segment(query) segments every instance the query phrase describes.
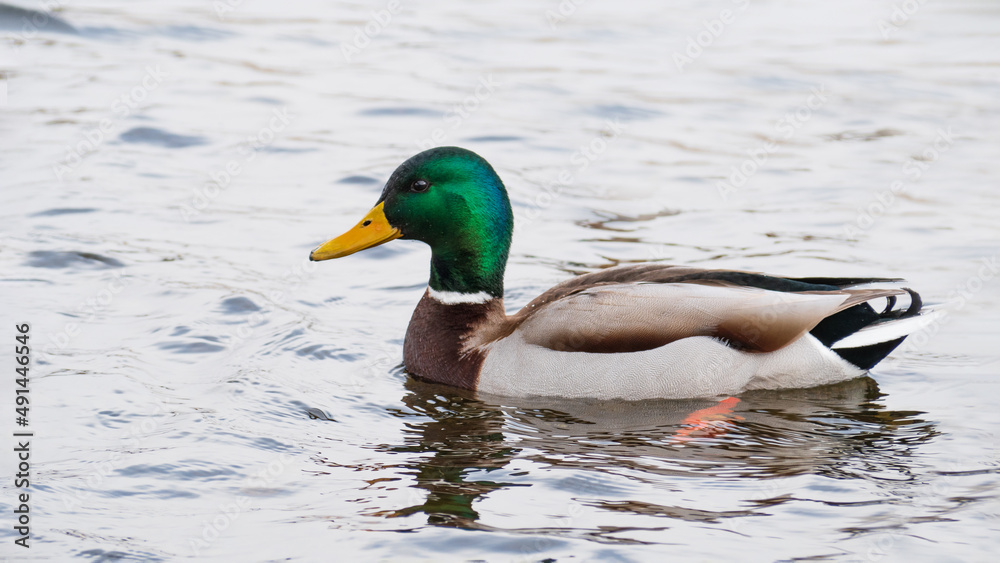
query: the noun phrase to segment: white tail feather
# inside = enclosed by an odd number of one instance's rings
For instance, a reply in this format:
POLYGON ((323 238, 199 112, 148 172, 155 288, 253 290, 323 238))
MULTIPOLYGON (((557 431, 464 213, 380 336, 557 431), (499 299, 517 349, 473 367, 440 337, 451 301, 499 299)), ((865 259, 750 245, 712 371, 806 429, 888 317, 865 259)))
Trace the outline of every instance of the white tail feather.
POLYGON ((882 322, 870 325, 857 331, 834 343, 831 348, 835 349, 856 348, 891 341, 908 335, 934 322, 937 316, 937 312, 931 309, 925 309, 915 316, 882 322))

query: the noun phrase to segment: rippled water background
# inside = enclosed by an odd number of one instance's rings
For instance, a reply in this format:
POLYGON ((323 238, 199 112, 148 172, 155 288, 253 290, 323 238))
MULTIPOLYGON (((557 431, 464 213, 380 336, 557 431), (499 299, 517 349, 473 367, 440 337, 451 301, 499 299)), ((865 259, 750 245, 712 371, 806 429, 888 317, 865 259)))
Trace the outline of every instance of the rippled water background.
MULTIPOLYGON (((992 559, 1000 544, 1000 383, 998 379, 1000 207, 1000 6, 995 2, 780 1, 579 2, 346 2, 184 1, 160 2, 65 1, 58 14, 73 28, 31 30, 16 12, 0 10, 0 292, 4 337, 13 341, 13 323, 32 324, 32 549, 13 546, 12 479, 2 480, 0 554, 8 560, 303 560, 657 560, 666 556, 697 560, 971 561, 992 559), (428 249, 404 240, 344 260, 309 265, 308 250, 352 225, 374 203, 385 179, 400 161, 431 144, 459 144, 492 161, 509 189, 518 221, 506 285, 508 307, 515 310, 546 287, 575 273, 624 262, 652 260, 795 275, 900 276, 949 313, 863 379, 831 388, 752 394, 703 429, 684 420, 713 401, 602 403, 484 399, 409 381, 399 366, 404 326, 426 283, 428 249)), ((4 375, 0 468, 12 475, 13 383, 4 375)))

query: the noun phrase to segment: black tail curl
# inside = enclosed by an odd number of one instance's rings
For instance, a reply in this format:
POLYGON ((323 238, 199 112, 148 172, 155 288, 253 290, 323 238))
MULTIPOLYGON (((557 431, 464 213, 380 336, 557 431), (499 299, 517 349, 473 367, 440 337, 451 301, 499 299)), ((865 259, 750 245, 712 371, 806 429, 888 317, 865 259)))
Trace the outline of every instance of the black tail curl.
MULTIPOLYGON (((811 334, 828 347, 840 340, 864 328, 918 315, 922 308, 922 301, 918 293, 908 288, 903 288, 910 296, 910 305, 904 309, 895 309, 896 296, 887 297, 887 307, 879 314, 867 303, 862 303, 826 318, 812 330, 811 334)), ((833 349, 840 357, 861 369, 869 370, 882 360, 905 340, 904 336, 897 339, 853 348, 839 348, 833 349)))

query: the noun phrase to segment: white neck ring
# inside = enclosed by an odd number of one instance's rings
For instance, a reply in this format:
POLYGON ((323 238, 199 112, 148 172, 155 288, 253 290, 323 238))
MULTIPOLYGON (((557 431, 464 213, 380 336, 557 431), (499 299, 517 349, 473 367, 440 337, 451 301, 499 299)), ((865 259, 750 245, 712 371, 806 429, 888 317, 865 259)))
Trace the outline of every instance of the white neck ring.
POLYGON ((493 296, 486 292, 481 291, 476 293, 467 293, 447 291, 438 291, 432 288, 428 287, 428 293, 432 298, 441 303, 446 305, 465 304, 480 304, 485 303, 494 298, 493 296))

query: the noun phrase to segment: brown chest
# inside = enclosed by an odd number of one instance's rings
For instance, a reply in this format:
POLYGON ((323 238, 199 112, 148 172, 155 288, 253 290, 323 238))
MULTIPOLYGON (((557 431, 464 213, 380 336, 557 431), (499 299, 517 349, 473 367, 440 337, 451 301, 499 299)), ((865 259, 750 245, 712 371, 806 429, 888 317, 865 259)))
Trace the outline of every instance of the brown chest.
POLYGON ((426 293, 415 309, 408 327, 404 343, 404 364, 408 372, 417 378, 471 390, 475 390, 486 351, 480 346, 468 346, 470 336, 491 322, 497 315, 504 316, 502 300, 496 299, 484 303, 470 304, 443 304, 426 293))

